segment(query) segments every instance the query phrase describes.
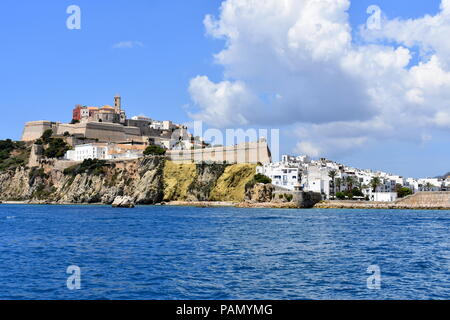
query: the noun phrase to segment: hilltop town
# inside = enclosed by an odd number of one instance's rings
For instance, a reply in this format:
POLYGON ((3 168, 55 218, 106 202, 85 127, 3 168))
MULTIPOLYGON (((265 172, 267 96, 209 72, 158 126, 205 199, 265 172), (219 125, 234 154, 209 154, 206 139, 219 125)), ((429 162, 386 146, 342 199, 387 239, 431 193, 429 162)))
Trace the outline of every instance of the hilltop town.
POLYGON ((71 122, 34 121, 26 123, 21 142, 3 141, 1 149, 0 178, 2 184, 3 200, 13 199, 24 200, 29 199, 73 203, 98 202, 110 204, 116 198, 126 194, 135 202, 144 204, 165 201, 223 201, 244 202, 248 205, 266 203, 270 206, 294 207, 303 206, 309 207, 321 201, 330 201, 335 205, 358 206, 362 203, 378 203, 397 204, 403 198, 417 194, 440 193, 435 199, 427 198, 417 207, 448 207, 448 194, 441 195, 450 189, 450 177, 415 179, 378 171, 357 169, 326 159, 311 159, 308 155, 298 156, 283 155, 280 161, 274 161, 265 138, 237 145, 223 146, 212 146, 200 137, 194 137, 185 125, 177 124, 169 120, 161 121, 144 116, 127 117, 121 97, 116 94, 113 106, 106 105, 101 107, 77 105, 73 108, 71 122), (148 160, 147 155, 163 155, 163 160, 148 160), (151 173, 143 168, 153 168, 151 173))
MULTIPOLYGON (((211 146, 199 137, 194 137, 184 125, 176 124, 169 120, 163 121, 155 120, 145 116, 135 116, 128 120, 122 104, 122 99, 118 94, 114 98, 114 106, 95 107, 76 105, 72 112, 72 122, 64 123, 48 121, 32 121, 25 124, 21 141, 38 141, 45 132, 51 132, 52 137, 59 137, 73 148, 66 153, 63 160, 72 161, 81 161, 88 159, 112 160, 117 159, 136 159, 143 156, 145 150, 150 146, 157 146, 164 149, 166 154, 171 160, 181 162, 250 163, 270 163, 271 159, 270 151, 264 139, 239 145, 225 146, 211 146)), ((39 158, 39 150, 33 150, 32 154, 39 158)))

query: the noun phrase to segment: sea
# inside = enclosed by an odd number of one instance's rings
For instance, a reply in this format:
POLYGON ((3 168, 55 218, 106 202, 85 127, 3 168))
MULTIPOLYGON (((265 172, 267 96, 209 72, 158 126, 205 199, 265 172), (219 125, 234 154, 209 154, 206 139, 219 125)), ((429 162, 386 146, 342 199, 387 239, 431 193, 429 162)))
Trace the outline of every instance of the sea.
POLYGON ((133 209, 123 209, 99 206, 11 205, 3 203, 0 207, 0 300, 32 299, 105 299, 172 300, 285 299, 289 300, 330 299, 384 300, 397 299, 450 299, 450 211, 440 211, 315 209, 295 210, 270 209, 208 208, 161 206, 140 206, 133 209))

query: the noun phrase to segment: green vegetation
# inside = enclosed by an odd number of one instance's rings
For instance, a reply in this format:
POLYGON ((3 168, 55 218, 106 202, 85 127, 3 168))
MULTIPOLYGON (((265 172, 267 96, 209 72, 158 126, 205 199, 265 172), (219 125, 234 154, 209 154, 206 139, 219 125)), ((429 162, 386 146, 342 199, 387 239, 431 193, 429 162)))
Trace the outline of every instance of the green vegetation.
POLYGON ((44 153, 45 157, 50 158, 62 158, 68 150, 72 149, 71 148, 63 139, 59 138, 53 138, 49 141, 47 149, 45 147, 44 153))
POLYGON ((259 174, 256 174, 254 178, 257 183, 269 184, 272 183, 272 180, 268 177, 264 175, 257 173, 259 174))
POLYGON ((336 194, 336 198, 340 200, 345 200, 346 198, 346 194, 345 196, 344 192, 337 192, 336 194))
POLYGON ((0 171, 6 171, 4 170, 14 169, 18 167, 25 166, 28 162, 30 151, 26 144, 23 142, 19 142, 13 141, 10 139, 5 140, 0 140, 0 171))
POLYGON ((293 199, 293 195, 291 194, 285 194, 285 199, 289 202, 291 202, 293 199))
POLYGON ((37 178, 47 179, 49 176, 45 173, 43 168, 34 167, 30 170, 29 177, 29 184, 32 186, 37 178))
POLYGON ((253 188, 255 184, 260 183, 264 184, 268 184, 272 183, 272 180, 268 177, 259 173, 255 175, 253 179, 246 184, 245 189, 247 190, 253 188))
POLYGON ((358 188, 354 187, 353 189, 349 191, 339 192, 336 193, 336 198, 340 200, 350 199, 351 200, 356 197, 361 198, 365 197, 364 196, 363 192, 358 188))
POLYGON ((375 192, 376 192, 377 188, 381 185, 381 179, 379 177, 375 177, 371 180, 370 184, 372 188, 372 191, 375 192))
POLYGON ((397 188, 397 192, 398 198, 403 198, 409 195, 412 195, 413 193, 411 189, 404 187, 400 187, 402 188, 397 188))
POLYGON ((155 145, 151 145, 147 147, 144 152, 144 155, 148 156, 149 155, 164 155, 166 154, 166 150, 163 148, 155 145))
POLYGON ((91 159, 86 159, 80 164, 75 165, 65 169, 63 173, 66 175, 70 175, 74 176, 85 173, 92 175, 103 175, 107 172, 105 172, 106 167, 111 166, 105 160, 91 159))
POLYGON ((330 180, 331 196, 334 197, 335 197, 336 189, 335 184, 336 186, 336 177, 338 173, 337 170, 331 170, 328 175, 330 177, 331 181, 330 180))
POLYGON ((71 124, 77 124, 81 122, 78 120, 72 119, 70 123, 71 124))
POLYGON ((53 134, 53 131, 50 129, 46 129, 48 130, 45 130, 41 137, 41 140, 46 144, 48 144, 49 143, 51 138, 53 134))
POLYGON ((35 144, 40 145, 45 145, 44 150, 44 156, 48 158, 62 158, 68 150, 72 148, 63 139, 59 138, 52 138, 53 132, 51 129, 47 129, 42 135, 40 139, 36 140, 35 144))

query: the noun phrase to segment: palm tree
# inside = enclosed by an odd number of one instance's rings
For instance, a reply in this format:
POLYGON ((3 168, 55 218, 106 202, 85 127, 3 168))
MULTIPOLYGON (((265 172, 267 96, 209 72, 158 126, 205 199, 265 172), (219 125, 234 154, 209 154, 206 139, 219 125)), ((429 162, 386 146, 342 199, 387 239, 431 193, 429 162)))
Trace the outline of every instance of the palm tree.
POLYGON ((353 184, 354 186, 355 181, 354 177, 350 176, 347 176, 345 179, 345 180, 347 187, 347 188, 349 192, 353 189, 353 184))
POLYGON ((376 190, 381 184, 381 179, 378 177, 373 177, 370 183, 370 184, 372 188, 373 192, 376 192, 376 190))
POLYGON ((336 187, 335 189, 339 190, 339 192, 341 191, 342 179, 340 178, 336 178, 335 181, 335 187, 336 187))
POLYGON ((337 171, 335 170, 330 170, 328 174, 328 175, 331 179, 330 184, 332 190, 331 194, 333 197, 334 198, 336 193, 335 190, 335 179, 337 175, 337 171))
POLYGON ((431 191, 432 190, 434 186, 429 182, 427 183, 426 183, 425 187, 426 191, 431 191))

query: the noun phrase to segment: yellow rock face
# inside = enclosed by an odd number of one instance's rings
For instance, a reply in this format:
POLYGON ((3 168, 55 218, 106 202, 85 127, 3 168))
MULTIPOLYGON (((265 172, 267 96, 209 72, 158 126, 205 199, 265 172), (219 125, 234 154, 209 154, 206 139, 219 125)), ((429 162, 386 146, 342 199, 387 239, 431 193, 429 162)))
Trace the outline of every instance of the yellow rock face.
POLYGON ((245 185, 252 180, 255 174, 256 165, 248 164, 236 164, 228 166, 222 175, 218 180, 216 185, 211 193, 210 200, 213 201, 227 201, 240 202, 245 199, 245 185))
POLYGON ((186 200, 187 196, 187 192, 189 187, 195 179, 196 175, 196 164, 177 163, 170 161, 166 161, 164 168, 164 201, 179 200, 186 200))

